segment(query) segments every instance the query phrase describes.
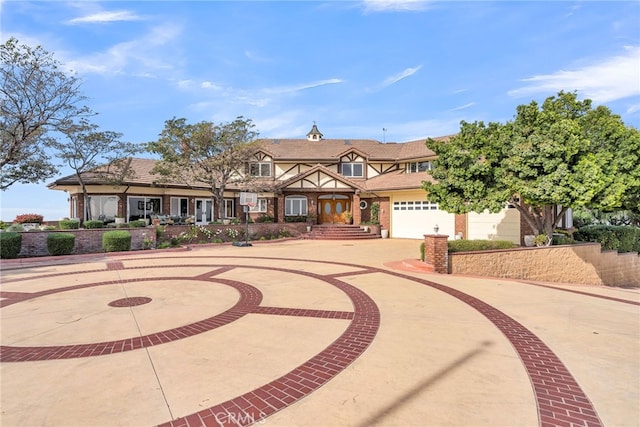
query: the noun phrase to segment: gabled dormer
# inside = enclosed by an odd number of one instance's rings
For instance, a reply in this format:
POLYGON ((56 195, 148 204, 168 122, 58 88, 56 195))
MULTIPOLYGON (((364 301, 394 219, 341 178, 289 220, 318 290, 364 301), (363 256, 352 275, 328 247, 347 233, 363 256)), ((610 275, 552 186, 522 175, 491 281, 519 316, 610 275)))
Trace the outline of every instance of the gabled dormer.
POLYGON ((322 139, 323 135, 318 129, 315 123, 315 121, 312 128, 306 135, 308 141, 318 141, 322 139))

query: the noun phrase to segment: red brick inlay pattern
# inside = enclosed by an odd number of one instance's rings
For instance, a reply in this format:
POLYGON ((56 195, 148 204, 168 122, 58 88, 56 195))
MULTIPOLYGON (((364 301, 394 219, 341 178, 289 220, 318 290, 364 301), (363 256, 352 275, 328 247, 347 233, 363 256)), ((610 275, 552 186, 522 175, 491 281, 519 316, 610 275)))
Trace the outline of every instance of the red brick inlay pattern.
POLYGON ((288 406, 319 388, 343 370, 363 353, 373 340, 380 325, 380 313, 374 301, 362 291, 334 277, 321 275, 309 272, 274 267, 242 266, 242 268, 253 268, 273 270, 303 275, 325 281, 343 291, 351 299, 355 312, 346 312, 270 307, 256 307, 254 313, 303 316, 339 319, 351 319, 351 322, 343 334, 324 350, 287 374, 261 387, 230 400, 162 425, 163 427, 208 426, 247 426, 259 421, 288 406))
MULTIPOLYGON (((201 275, 197 280, 208 280, 236 287, 242 295, 240 302, 224 313, 194 324, 152 335, 113 342, 59 347, 38 347, 32 348, 0 347, 0 361, 46 360, 106 354, 158 344, 193 335, 227 324, 248 313, 321 317, 351 320, 344 333, 322 352, 283 376, 250 392, 185 417, 169 422, 163 426, 189 426, 250 425, 290 405, 323 385, 353 362, 371 343, 380 325, 380 314, 374 301, 362 291, 337 278, 355 274, 380 273, 423 284, 446 293, 469 305, 482 314, 498 328, 511 343, 519 356, 532 383, 541 427, 560 426, 603 426, 594 407, 569 371, 548 346, 534 334, 514 319, 479 299, 452 288, 404 274, 376 268, 344 263, 326 262, 328 264, 352 267, 358 269, 350 274, 322 275, 282 268, 238 265, 234 267, 275 270, 317 278, 335 286, 347 294, 354 306, 354 312, 337 312, 293 308, 259 307, 262 297, 258 290, 246 284, 201 275)), ((4 299, 3 306, 63 290, 57 290, 30 294, 7 292, 0 294, 4 299)), ((128 280, 64 288, 68 290, 92 286, 128 282, 128 280)), ((277 261, 303 261, 294 259, 253 257, 277 261)), ((227 271, 235 266, 222 266, 221 271, 227 271)), ((176 278, 155 278, 152 280, 172 280, 176 278)), ((216 258, 238 258, 229 256, 216 258)))
MULTIPOLYGON (((240 295, 238 302, 232 307, 222 313, 197 322, 172 329, 147 335, 106 342, 56 346, 26 347, 0 346, 0 362, 19 362, 77 358, 98 356, 134 350, 166 343, 196 335, 228 324, 253 311, 262 300, 262 294, 255 288, 240 282, 219 278, 207 278, 164 277, 160 278, 127 279, 115 283, 126 283, 146 281, 175 280, 200 280, 227 285, 236 289, 240 295)), ((51 291, 30 294, 30 298, 23 297, 16 301, 9 301, 9 303, 19 302, 39 296, 102 285, 114 284, 114 282, 103 282, 86 285, 79 285, 51 291)))
POLYGON ((146 304, 152 301, 152 299, 148 297, 128 297, 109 302, 108 305, 112 307, 131 307, 146 304))
POLYGON ((516 320, 479 299, 449 287, 403 274, 392 272, 386 273, 415 281, 442 291, 464 302, 474 308, 492 322, 506 337, 512 344, 523 363, 527 373, 532 383, 538 409, 538 414, 541 427, 567 427, 578 426, 599 427, 603 425, 589 399, 568 370, 551 349, 539 338, 516 320))

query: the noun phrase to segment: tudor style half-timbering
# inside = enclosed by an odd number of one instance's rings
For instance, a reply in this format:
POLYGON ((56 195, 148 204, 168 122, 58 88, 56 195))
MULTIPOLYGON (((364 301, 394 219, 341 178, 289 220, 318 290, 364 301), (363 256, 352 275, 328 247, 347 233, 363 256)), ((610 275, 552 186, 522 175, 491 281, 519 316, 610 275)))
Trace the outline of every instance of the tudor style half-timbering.
MULTIPOLYGON (((160 183, 159 177, 149 174, 155 161, 147 159, 132 159, 136 177, 116 187, 92 180, 87 173, 89 200, 93 217, 109 220, 121 215, 128 221, 160 215, 173 222, 204 223, 222 219, 243 218, 239 197, 242 191, 258 192, 257 205, 249 210, 253 220, 268 216, 279 222, 292 218, 306 217, 315 224, 363 223, 371 220, 372 205, 377 203, 379 223, 394 237, 421 239, 437 227, 439 233, 453 237, 504 238, 520 243, 521 232, 520 217, 514 209, 506 209, 500 214, 455 215, 439 210, 438 205, 429 201, 428 196, 421 188, 424 180, 430 179, 428 173, 436 155, 426 147, 424 140, 396 143, 362 139, 325 139, 315 123, 305 139, 261 139, 255 153, 247 163, 244 173, 252 178, 249 184, 228 185, 225 194, 225 218, 216 218, 217 209, 208 189, 199 184, 160 183)), ((87 219, 80 187, 75 176, 67 176, 49 184, 49 188, 69 193, 70 216, 87 219)))

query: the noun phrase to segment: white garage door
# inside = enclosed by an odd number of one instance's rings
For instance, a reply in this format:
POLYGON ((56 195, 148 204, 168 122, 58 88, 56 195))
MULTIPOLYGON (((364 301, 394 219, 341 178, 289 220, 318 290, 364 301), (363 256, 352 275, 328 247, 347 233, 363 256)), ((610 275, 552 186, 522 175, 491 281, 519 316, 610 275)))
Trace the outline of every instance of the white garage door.
POLYGON ((469 212, 468 217, 468 239, 474 239, 499 240, 507 240, 517 244, 520 244, 520 216, 518 211, 514 208, 504 209, 498 213, 490 213, 486 211, 482 213, 469 212))
POLYGON ((423 239, 425 234, 433 234, 435 225, 439 227, 438 234, 445 234, 449 236, 449 239, 453 240, 455 233, 455 215, 438 209, 438 205, 427 200, 403 199, 394 199, 392 203, 391 222, 391 237, 402 238, 423 239))

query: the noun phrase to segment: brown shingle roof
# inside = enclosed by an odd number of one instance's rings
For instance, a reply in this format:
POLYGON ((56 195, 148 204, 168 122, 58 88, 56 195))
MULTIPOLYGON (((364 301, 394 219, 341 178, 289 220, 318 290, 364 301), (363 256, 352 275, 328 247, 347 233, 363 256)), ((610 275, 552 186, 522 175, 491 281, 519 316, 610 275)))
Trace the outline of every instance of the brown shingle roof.
POLYGON ((433 180, 429 174, 425 172, 415 173, 407 173, 402 170, 387 173, 368 179, 365 183, 365 188, 369 191, 373 192, 378 191, 392 190, 413 189, 420 188, 423 181, 428 180, 433 182, 433 180))
MULTIPOLYGON (((305 161, 335 159, 352 148, 367 155, 370 160, 386 160, 393 161, 432 157, 436 154, 427 148, 424 140, 419 140, 402 143, 384 143, 375 140, 359 139, 324 139, 317 141, 309 141, 305 139, 263 139, 259 141, 262 148, 277 160, 301 160, 305 161)), ((440 137, 433 139, 444 140, 450 137, 440 137)))

